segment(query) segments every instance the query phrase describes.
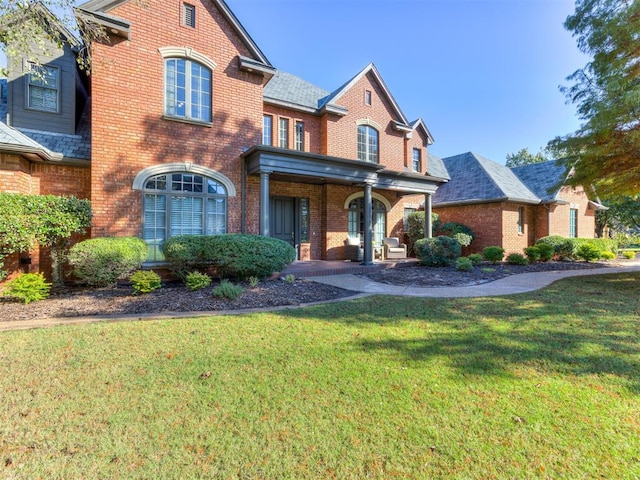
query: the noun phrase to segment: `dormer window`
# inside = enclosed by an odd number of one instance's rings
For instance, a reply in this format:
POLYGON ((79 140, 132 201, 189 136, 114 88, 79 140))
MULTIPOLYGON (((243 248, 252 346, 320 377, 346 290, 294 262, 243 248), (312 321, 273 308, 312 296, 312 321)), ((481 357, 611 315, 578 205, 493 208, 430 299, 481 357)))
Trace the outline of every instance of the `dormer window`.
POLYGON ((183 2, 183 25, 193 28, 195 28, 195 6, 183 2))
POLYGON ((30 64, 30 72, 27 76, 27 107, 33 109, 49 112, 59 112, 59 69, 51 66, 38 66, 34 64, 30 64))

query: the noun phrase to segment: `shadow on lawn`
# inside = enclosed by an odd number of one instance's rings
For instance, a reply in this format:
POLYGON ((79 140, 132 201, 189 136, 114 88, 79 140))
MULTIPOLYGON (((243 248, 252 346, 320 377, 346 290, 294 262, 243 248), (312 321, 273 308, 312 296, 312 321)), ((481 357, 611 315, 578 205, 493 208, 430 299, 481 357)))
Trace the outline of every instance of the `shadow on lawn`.
POLYGON ((428 362, 435 358, 446 358, 460 374, 514 376, 514 367, 522 366, 570 375, 610 374, 625 378, 629 381, 628 388, 635 393, 640 392, 640 274, 626 274, 586 277, 563 280, 539 292, 513 296, 467 299, 421 299, 390 297, 373 297, 343 304, 348 311, 334 311, 333 322, 341 321, 356 327, 376 323, 382 328, 399 326, 405 322, 421 322, 421 325, 410 325, 411 332, 425 330, 416 337, 389 330, 388 338, 380 339, 380 329, 373 335, 364 334, 353 344, 366 352, 385 350, 406 362, 428 362))

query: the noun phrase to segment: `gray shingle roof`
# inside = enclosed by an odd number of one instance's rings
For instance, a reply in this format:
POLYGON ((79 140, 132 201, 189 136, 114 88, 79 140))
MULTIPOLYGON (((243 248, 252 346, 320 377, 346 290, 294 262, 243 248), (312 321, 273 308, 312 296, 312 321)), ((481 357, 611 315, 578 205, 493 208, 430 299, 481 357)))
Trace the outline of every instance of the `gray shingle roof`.
POLYGON ((279 70, 267 84, 264 89, 264 96, 266 100, 270 99, 290 105, 303 107, 315 110, 319 109, 321 99, 329 95, 330 92, 314 85, 294 75, 279 70))
POLYGON ((438 188, 433 198, 433 205, 447 205, 481 203, 500 201, 509 201, 533 204, 540 203, 540 199, 524 185, 510 169, 477 154, 470 152, 442 159, 444 164, 452 180, 438 188))
POLYGON ((561 165, 557 165, 556 160, 515 167, 511 169, 516 176, 535 194, 545 203, 555 201, 560 199, 558 196, 561 186, 565 179, 565 167, 561 165))
POLYGON ((431 153, 427 153, 427 174, 431 176, 450 180, 450 176, 444 164, 443 160, 439 157, 431 153))

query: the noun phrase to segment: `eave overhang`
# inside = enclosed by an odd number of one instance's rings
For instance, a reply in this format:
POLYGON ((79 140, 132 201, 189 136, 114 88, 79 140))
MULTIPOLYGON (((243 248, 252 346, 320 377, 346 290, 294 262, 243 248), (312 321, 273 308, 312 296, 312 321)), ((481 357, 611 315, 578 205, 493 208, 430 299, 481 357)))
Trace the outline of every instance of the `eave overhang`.
POLYGON ((246 160, 247 174, 254 175, 264 173, 294 177, 306 179, 306 183, 361 184, 367 183, 374 184, 377 178, 377 173, 384 168, 383 166, 359 161, 267 146, 259 145, 251 148, 240 156, 246 160))
POLYGON ((39 148, 26 146, 22 146, 11 144, 0 143, 0 152, 4 152, 21 155, 31 161, 53 161, 58 162, 62 160, 63 156, 61 153, 51 152, 47 150, 39 148))
POLYGON ((413 194, 426 193, 433 194, 442 183, 449 181, 443 178, 406 172, 398 172, 390 170, 383 170, 378 173, 376 182, 373 186, 377 188, 402 192, 406 194, 413 194))
POLYGON ((533 205, 537 205, 541 204, 541 200, 522 199, 511 197, 500 197, 502 198, 484 199, 471 199, 459 201, 445 202, 433 202, 433 208, 440 207, 451 207, 473 205, 479 204, 498 203, 506 202, 519 203, 533 205))
POLYGON ((101 12, 84 10, 84 9, 79 8, 74 9, 77 17, 79 17, 84 21, 94 23, 104 28, 108 34, 112 34, 118 37, 130 40, 131 27, 130 23, 123 19, 110 15, 101 12))
POLYGON ((257 60, 248 57, 242 56, 238 56, 239 69, 246 72, 260 75, 268 79, 272 78, 276 74, 277 69, 269 65, 257 60))
POLYGON ((609 207, 607 207, 599 203, 593 201, 589 201, 588 204, 588 208, 589 210, 598 211, 605 211, 609 209, 609 207))

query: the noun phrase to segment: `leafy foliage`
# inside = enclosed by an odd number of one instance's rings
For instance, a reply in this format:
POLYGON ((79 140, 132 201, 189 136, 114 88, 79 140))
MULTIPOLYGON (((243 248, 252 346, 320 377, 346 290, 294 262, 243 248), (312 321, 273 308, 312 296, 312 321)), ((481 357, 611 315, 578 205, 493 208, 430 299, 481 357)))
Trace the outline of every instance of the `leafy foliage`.
POLYGON ((134 294, 143 294, 152 292, 162 287, 161 278, 157 273, 152 270, 138 270, 131 275, 130 278, 131 283, 134 290, 134 294))
POLYGON ((546 262, 552 260, 555 254, 555 251, 553 246, 544 243, 540 243, 535 245, 535 247, 538 251, 539 255, 539 261, 546 262))
POLYGON ((532 246, 524 249, 524 252, 530 263, 532 263, 540 260, 541 255, 540 250, 538 246, 532 246))
POLYGON ((577 0, 574 14, 567 18, 564 25, 577 39, 578 49, 593 58, 585 67, 576 71, 567 78, 573 85, 561 89, 569 101, 576 104, 578 116, 584 122, 577 131, 562 138, 558 137, 549 144, 555 151, 564 153, 563 161, 568 170, 573 169, 573 173, 568 182, 572 185, 593 186, 598 194, 606 198, 621 195, 637 196, 640 191, 640 89, 640 51, 637 46, 640 33, 640 2, 625 0, 577 0))
POLYGON ((442 235, 450 237, 454 237, 455 235, 461 233, 470 236, 472 240, 476 238, 472 230, 467 226, 463 224, 455 222, 447 222, 440 225, 438 229, 438 235, 442 235))
POLYGON ((86 240, 75 245, 70 249, 68 260, 73 269, 73 274, 82 282, 95 287, 103 287, 114 285, 118 280, 126 278, 134 271, 139 268, 146 259, 147 251, 147 244, 142 239, 135 237, 104 237, 86 240))
POLYGON ((455 234, 451 237, 458 241, 461 245, 461 246, 466 247, 470 245, 473 239, 474 238, 470 235, 465 233, 459 232, 455 234))
POLYGON ((577 258, 585 260, 586 262, 590 262, 599 259, 601 256, 601 252, 599 248, 592 244, 588 243, 584 243, 578 247, 576 251, 576 256, 577 258))
POLYGON ((512 253, 507 256, 506 261, 508 264, 513 265, 526 265, 529 263, 529 259, 523 255, 518 253, 512 253))
POLYGON ((211 283, 211 278, 208 274, 195 271, 190 273, 186 276, 185 285, 189 290, 194 291, 202 289, 208 287, 211 283))
POLYGON ((277 239, 257 235, 241 234, 227 234, 225 235, 199 236, 180 235, 172 237, 164 244, 163 251, 172 271, 180 278, 184 280, 189 272, 214 267, 220 276, 242 279, 254 276, 261 278, 282 270, 295 259, 295 249, 286 242, 277 239))
POLYGON ((471 253, 473 254, 469 254, 468 257, 474 266, 475 266, 479 265, 482 261, 483 259, 482 255, 478 253, 471 253))
POLYGON ((483 256, 485 260, 495 263, 501 262, 504 256, 504 249, 498 246, 488 246, 483 249, 483 256))
POLYGON ((51 284, 47 283, 42 273, 29 273, 22 274, 7 283, 3 295, 13 297, 21 300, 26 304, 36 301, 48 298, 50 293, 51 284))
POLYGON ((474 265, 471 259, 467 257, 459 257, 456 261, 456 270, 459 271, 463 271, 467 272, 473 270, 474 265))
POLYGON ((52 264, 52 278, 54 284, 62 284, 61 268, 70 238, 73 234, 84 233, 91 223, 92 214, 89 201, 72 197, 63 197, 51 195, 24 195, 0 193, 0 257, 14 253, 31 250, 37 243, 41 246, 51 248, 52 264))
POLYGON ((422 265, 431 266, 447 266, 452 264, 461 254, 461 246, 459 242, 452 238, 445 236, 438 236, 434 238, 419 239, 415 244, 415 249, 416 255, 422 265))
POLYGON ((511 168, 531 164, 544 162, 549 160, 546 153, 542 150, 535 154, 530 153, 527 148, 523 148, 517 152, 506 155, 506 167, 511 168))
POLYGON ((564 237, 556 235, 539 238, 535 245, 545 244, 551 246, 554 250, 554 254, 560 257, 573 257, 575 250, 574 244, 571 239, 564 237))
MULTIPOLYGON (((417 211, 409 214, 407 221, 408 225, 408 248, 410 252, 415 251, 414 246, 416 241, 425 237, 424 232, 425 211, 417 211)), ((436 213, 432 213, 431 220, 432 218, 432 235, 434 235, 439 226, 439 215, 436 213)))
POLYGON ((243 292, 243 288, 239 285, 235 285, 227 279, 223 279, 218 286, 213 289, 213 295, 219 297, 226 298, 232 300, 237 299, 243 292))
POLYGON ((604 252, 600 252, 600 259, 605 260, 613 260, 616 258, 616 254, 612 253, 614 252, 606 251, 602 251, 604 252))
POLYGON ((631 260, 631 259, 635 259, 636 255, 636 252, 632 250, 625 250, 621 253, 623 257, 623 258, 631 260))

